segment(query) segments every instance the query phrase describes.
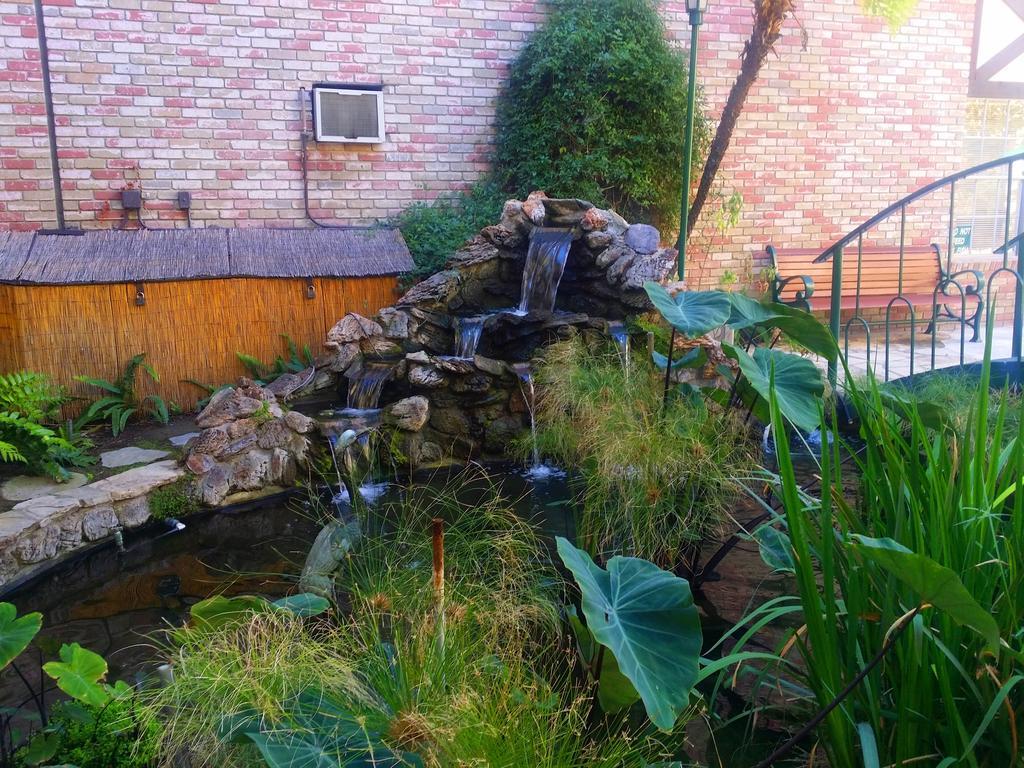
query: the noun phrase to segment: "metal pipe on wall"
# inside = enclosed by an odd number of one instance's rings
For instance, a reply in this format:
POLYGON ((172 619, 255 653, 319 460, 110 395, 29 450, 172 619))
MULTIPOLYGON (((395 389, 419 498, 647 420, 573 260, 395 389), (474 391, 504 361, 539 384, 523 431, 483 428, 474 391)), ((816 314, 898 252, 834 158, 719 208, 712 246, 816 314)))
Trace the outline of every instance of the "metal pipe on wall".
POLYGON ((67 229, 66 224, 57 146, 54 106, 50 78, 48 51, 42 0, 34 0, 35 15, 43 85, 43 89, 47 120, 48 139, 51 169, 53 180, 56 217, 58 232, 67 229))

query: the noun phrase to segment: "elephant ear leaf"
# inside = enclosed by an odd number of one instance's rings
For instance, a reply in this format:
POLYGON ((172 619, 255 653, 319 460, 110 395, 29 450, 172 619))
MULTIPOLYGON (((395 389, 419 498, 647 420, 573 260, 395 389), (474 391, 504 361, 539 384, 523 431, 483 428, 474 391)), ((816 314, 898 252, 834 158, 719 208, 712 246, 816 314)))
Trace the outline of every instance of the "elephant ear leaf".
POLYGON ((757 348, 751 355, 737 346, 723 344, 723 349, 728 356, 736 360, 742 373, 750 387, 766 402, 774 395, 783 415, 796 426, 808 431, 820 426, 819 410, 824 390, 824 385, 821 372, 811 360, 775 349, 757 348))
MULTIPOLYGON (((702 637, 699 616, 688 582, 644 560, 626 557, 612 557, 606 570, 596 565, 587 554, 560 537, 557 541, 558 553, 580 588, 582 612, 594 639, 614 655, 618 673, 629 681, 640 697, 652 722, 662 730, 671 730, 688 701, 697 678, 702 637)), ((625 700, 608 689, 609 703, 625 700)), ((609 668, 609 685, 614 674, 609 668)))
POLYGON ((321 596, 309 593, 302 593, 275 600, 272 604, 273 608, 291 613, 301 618, 308 618, 317 616, 327 611, 330 607, 329 601, 321 596))
POLYGON ((999 653, 999 628, 993 616, 979 605, 963 584, 955 572, 926 556, 912 551, 890 538, 874 538, 853 534, 853 547, 867 560, 882 568, 912 589, 923 603, 927 603, 944 612, 959 624, 972 628, 986 640, 988 649, 994 654, 999 653))
POLYGON ((111 697, 99 683, 106 675, 108 670, 107 664, 103 657, 82 647, 77 643, 63 645, 59 651, 60 662, 47 662, 43 667, 44 672, 56 681, 59 688, 75 700, 96 707, 103 706, 111 697))
POLYGON ((27 614, 21 617, 16 617, 16 608, 13 604, 6 602, 0 602, 0 669, 5 667, 21 654, 40 630, 43 616, 37 612, 27 614))
POLYGON ((686 336, 692 338, 701 336, 725 324, 729 319, 731 307, 728 295, 721 291, 682 291, 672 297, 660 283, 646 282, 644 287, 653 305, 669 324, 686 336))
POLYGON ((798 308, 777 302, 767 303, 755 300, 741 293, 730 293, 731 312, 728 323, 732 328, 741 329, 754 327, 779 329, 791 340, 814 353, 830 360, 836 360, 839 351, 838 345, 830 330, 811 314, 798 308))

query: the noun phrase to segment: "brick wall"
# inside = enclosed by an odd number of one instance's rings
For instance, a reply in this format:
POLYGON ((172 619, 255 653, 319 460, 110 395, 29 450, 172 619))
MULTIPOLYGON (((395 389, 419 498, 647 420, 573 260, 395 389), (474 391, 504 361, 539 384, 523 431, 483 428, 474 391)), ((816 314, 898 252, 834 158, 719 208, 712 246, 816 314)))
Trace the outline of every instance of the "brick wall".
MULTIPOLYGON (((521 0, 408 0, 400 3, 327 0, 45 0, 68 221, 87 227, 112 226, 120 219, 119 190, 129 184, 142 187, 150 225, 184 225, 172 202, 178 189, 193 191, 196 226, 303 223, 299 146, 299 87, 320 80, 385 83, 388 141, 377 148, 313 145, 311 197, 315 214, 347 223, 370 223, 410 204, 468 184, 486 169, 495 99, 512 58, 543 15, 544 3, 521 0)), ((858 0, 806 0, 754 87, 722 171, 723 190, 738 189, 746 199, 741 224, 723 237, 704 229, 693 261, 703 261, 692 277, 714 284, 724 268, 743 275, 757 271, 752 256, 766 241, 799 246, 822 245, 893 199, 959 166, 973 10, 970 0, 921 0, 916 18, 896 35, 861 13, 858 0)), ((21 229, 49 225, 54 221, 41 86, 32 5, 0 0, 0 227, 21 229)), ((711 116, 718 115, 738 68, 740 52, 750 26, 750 0, 716 0, 701 31, 700 75, 711 116)), ((663 12, 674 38, 688 40, 684 2, 663 2, 663 12)))

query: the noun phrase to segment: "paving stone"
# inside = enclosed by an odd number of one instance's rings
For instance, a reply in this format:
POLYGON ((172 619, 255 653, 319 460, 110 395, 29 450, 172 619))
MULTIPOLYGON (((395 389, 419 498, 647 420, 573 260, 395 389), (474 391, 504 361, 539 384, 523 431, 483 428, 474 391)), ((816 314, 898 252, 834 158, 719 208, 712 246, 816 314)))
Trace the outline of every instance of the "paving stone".
POLYGON ((80 487, 88 482, 87 476, 80 473, 71 473, 71 477, 63 483, 59 483, 48 477, 41 477, 21 475, 9 479, 0 486, 0 497, 6 500, 19 502, 80 487))
POLYGON ((168 439, 173 446, 180 447, 185 445, 194 438, 199 436, 200 432, 194 431, 183 434, 174 436, 168 439))
POLYGON ((132 446, 105 452, 99 456, 103 467, 110 468, 115 468, 157 461, 165 458, 170 455, 168 451, 141 448, 132 446))
POLYGON ((93 488, 109 492, 113 501, 119 501, 143 495, 158 487, 171 483, 185 476, 186 472, 175 460, 167 460, 132 469, 94 483, 93 488))

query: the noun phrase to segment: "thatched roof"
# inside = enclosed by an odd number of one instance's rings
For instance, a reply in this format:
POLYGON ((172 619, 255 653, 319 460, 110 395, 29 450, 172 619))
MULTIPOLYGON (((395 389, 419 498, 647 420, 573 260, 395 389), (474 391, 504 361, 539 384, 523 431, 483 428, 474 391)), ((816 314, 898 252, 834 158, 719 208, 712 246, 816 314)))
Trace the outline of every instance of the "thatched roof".
POLYGON ((0 232, 0 283, 60 285, 71 284, 169 281, 242 276, 289 278, 324 277, 351 277, 393 275, 410 270, 415 266, 399 231, 387 228, 341 229, 204 228, 198 229, 136 230, 98 230, 79 235, 49 235, 27 232, 0 232))

